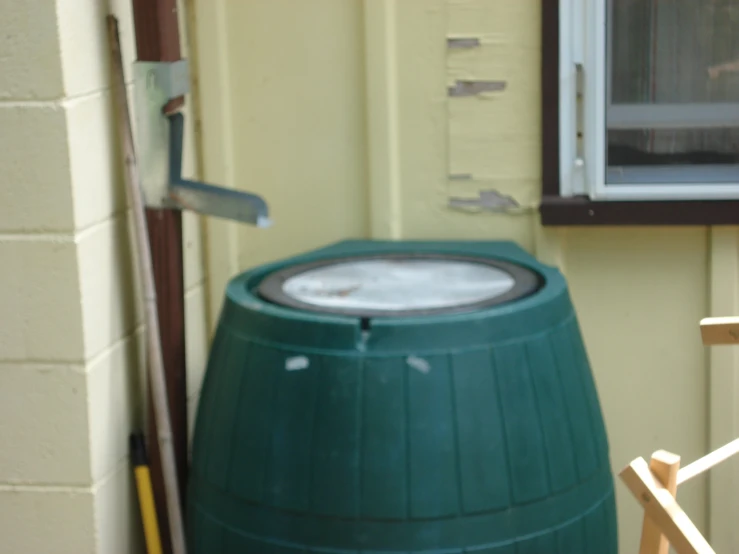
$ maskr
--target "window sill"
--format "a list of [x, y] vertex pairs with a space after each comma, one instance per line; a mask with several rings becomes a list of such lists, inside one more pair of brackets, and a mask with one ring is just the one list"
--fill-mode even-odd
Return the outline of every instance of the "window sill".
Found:
[[671, 201], [592, 201], [585, 196], [567, 198], [544, 195], [540, 205], [541, 222], [545, 226], [592, 226], [596, 225], [625, 226], [682, 226], [739, 225], [739, 200]]

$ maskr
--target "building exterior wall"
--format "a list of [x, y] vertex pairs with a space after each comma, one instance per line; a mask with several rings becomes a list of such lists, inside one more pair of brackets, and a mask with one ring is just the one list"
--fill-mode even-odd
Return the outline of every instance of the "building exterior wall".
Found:
[[269, 199], [270, 216], [281, 223], [265, 230], [213, 219], [208, 219], [207, 248], [211, 306], [217, 311], [220, 307], [224, 285], [240, 268], [273, 258], [294, 253], [346, 236], [366, 236], [368, 232], [364, 69], [362, 7], [357, 1], [329, 0], [301, 4], [292, 0], [277, 0], [268, 2], [194, 2], [195, 26], [198, 37], [198, 56], [202, 61], [199, 82], [204, 174], [208, 181], [258, 193]]
[[[273, 208], [275, 226], [264, 231], [208, 220], [209, 316], [211, 329], [220, 309], [225, 281], [245, 267], [351, 236], [386, 238], [512, 239], [546, 262], [557, 264], [568, 278], [595, 374], [609, 432], [614, 473], [634, 458], [664, 447], [682, 455], [684, 464], [739, 435], [736, 405], [737, 359], [732, 350], [702, 348], [698, 326], [701, 317], [737, 313], [739, 237], [736, 228], [541, 228], [537, 212], [540, 190], [540, 0], [327, 0], [230, 3], [226, 0], [194, 0], [199, 41], [204, 167], [206, 178], [262, 193]], [[731, 463], [680, 488], [679, 500], [698, 527], [709, 535], [717, 551], [736, 551], [739, 544], [728, 514], [737, 513], [731, 489], [739, 485], [738, 465]], [[625, 554], [637, 551], [642, 511], [623, 485], [617, 480], [621, 551]], [[477, 205], [465, 210], [450, 208], [450, 199], [475, 200], [482, 189], [513, 196], [519, 206], [507, 213], [495, 213]], [[486, 79], [502, 83], [502, 89], [473, 97], [449, 97], [446, 89], [458, 79]], [[447, 38], [479, 37], [480, 48], [449, 49]]]
[[[677, 451], [687, 462], [739, 435], [739, 410], [736, 401], [739, 360], [732, 349], [703, 350], [696, 322], [705, 315], [728, 315], [739, 311], [739, 235], [735, 228], [598, 228], [541, 229], [536, 212], [539, 190], [539, 0], [337, 0], [250, 2], [190, 0], [197, 42], [200, 137], [204, 175], [208, 181], [259, 192], [269, 201], [276, 226], [263, 231], [209, 218], [204, 242], [196, 215], [185, 215], [185, 267], [190, 405], [193, 415], [207, 351], [207, 333], [217, 317], [226, 280], [245, 267], [348, 237], [510, 239], [563, 270], [570, 283], [596, 377], [610, 435], [614, 470], [660, 447]], [[140, 551], [139, 527], [126, 450], [129, 430], [142, 425], [142, 318], [135, 299], [121, 170], [112, 121], [103, 3], [88, 0], [0, 2], [0, 299], [0, 552], [96, 552], [112, 554]], [[720, 552], [739, 549], [732, 520], [739, 477], [735, 463], [681, 488], [679, 501]], [[476, 199], [481, 190], [492, 190], [514, 197], [520, 206], [509, 213], [450, 209], [450, 198]], [[642, 512], [618, 482], [622, 553], [636, 550]], [[476, 97], [447, 97], [447, 88], [457, 79], [478, 78], [504, 82], [503, 89]], [[134, 57], [129, 0], [115, 0], [128, 68]], [[479, 50], [448, 50], [446, 38], [480, 37]], [[191, 126], [186, 134], [186, 175], [198, 171]]]
[[[135, 296], [121, 160], [112, 119], [105, 3], [91, 0], [0, 2], [0, 278], [0, 552], [129, 554], [142, 551], [140, 527], [128, 456], [128, 433], [142, 425], [143, 346], [142, 313]], [[201, 261], [199, 221], [188, 215], [185, 226], [188, 356], [193, 384], [200, 378], [206, 350], [204, 327], [204, 273]], [[135, 60], [130, 0], [114, 0], [113, 9], [120, 21], [126, 68]], [[191, 143], [185, 171], [194, 171]]]

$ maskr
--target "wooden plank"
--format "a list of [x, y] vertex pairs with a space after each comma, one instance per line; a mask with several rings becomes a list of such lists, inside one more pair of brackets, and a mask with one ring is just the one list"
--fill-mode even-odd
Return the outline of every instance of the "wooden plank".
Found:
[[702, 319], [700, 322], [701, 335], [704, 345], [729, 345], [739, 344], [739, 317], [732, 316], [730, 317], [711, 317]]
[[[680, 456], [661, 450], [654, 453], [650, 459], [649, 469], [672, 496], [676, 498], [678, 472], [680, 461]], [[642, 533], [639, 554], [668, 554], [669, 548], [669, 542], [658, 525], [645, 510], [643, 520]]]
[[716, 554], [703, 536], [667, 489], [656, 478], [643, 458], [638, 458], [621, 471], [619, 475], [650, 517], [662, 531], [678, 554]]
[[681, 469], [678, 474], [677, 479], [677, 484], [681, 484], [686, 481], [710, 469], [720, 463], [728, 459], [739, 452], [739, 438], [715, 450]]
[[[147, 209], [146, 214], [157, 296], [157, 303], [167, 391], [180, 493], [180, 498], [184, 500], [187, 480], [187, 402], [185, 344], [185, 318], [183, 269], [182, 217], [180, 212], [175, 210]], [[171, 62], [180, 60], [180, 40], [176, 0], [132, 0], [137, 56], [138, 61], [160, 61]], [[154, 418], [150, 417], [148, 421], [147, 437], [150, 456], [152, 485], [163, 539], [163, 550], [171, 553], [160, 453], [156, 439], [157, 431]], [[185, 101], [181, 98], [167, 104], [166, 111], [171, 111], [183, 105]], [[150, 394], [148, 400], [149, 414], [153, 409]]]

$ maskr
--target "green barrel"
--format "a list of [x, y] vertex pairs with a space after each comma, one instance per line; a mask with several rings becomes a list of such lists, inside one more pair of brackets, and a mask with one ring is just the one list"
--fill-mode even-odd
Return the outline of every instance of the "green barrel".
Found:
[[595, 385], [565, 280], [556, 269], [543, 265], [509, 242], [403, 242], [348, 241], [247, 272], [229, 282], [203, 385], [194, 432], [187, 512], [189, 549], [193, 554], [422, 553], [434, 554], [617, 553], [617, 524], [607, 436]]

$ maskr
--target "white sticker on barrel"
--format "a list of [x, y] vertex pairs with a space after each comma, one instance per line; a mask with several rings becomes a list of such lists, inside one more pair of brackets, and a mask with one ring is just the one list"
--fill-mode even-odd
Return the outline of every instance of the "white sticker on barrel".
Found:
[[415, 356], [408, 356], [406, 360], [407, 364], [420, 372], [425, 374], [429, 372], [431, 368], [430, 363], [426, 360], [422, 358]]
[[285, 365], [285, 369], [288, 371], [302, 370], [309, 367], [309, 361], [307, 357], [303, 356], [295, 356], [286, 359]]

